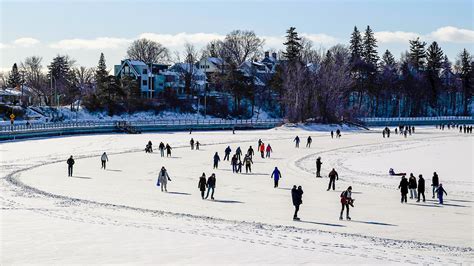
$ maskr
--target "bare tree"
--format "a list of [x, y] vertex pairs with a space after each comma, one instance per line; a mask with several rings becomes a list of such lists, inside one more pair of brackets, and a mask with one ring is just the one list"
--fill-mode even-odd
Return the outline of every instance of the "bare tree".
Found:
[[228, 34], [223, 42], [224, 58], [230, 63], [239, 66], [244, 62], [256, 58], [261, 51], [261, 50], [265, 41], [261, 39], [252, 31], [235, 30]]
[[320, 61], [320, 55], [317, 50], [314, 49], [312, 41], [305, 37], [301, 37], [301, 43], [302, 47], [301, 52], [301, 59], [304, 63], [308, 64], [309, 63], [314, 63]]
[[87, 95], [93, 92], [94, 86], [94, 79], [95, 69], [93, 68], [89, 68], [82, 66], [73, 69], [74, 73], [75, 72], [74, 78], [75, 76], [75, 82], [80, 91], [80, 95], [82, 96]]
[[147, 39], [144, 38], [133, 41], [127, 50], [127, 54], [128, 58], [135, 60], [139, 60], [148, 63], [163, 63], [169, 61], [169, 53], [168, 49], [161, 44], [157, 42]]
[[196, 84], [196, 73], [197, 69], [195, 65], [198, 59], [198, 53], [194, 45], [193, 45], [189, 43], [185, 43], [184, 50], [185, 63], [184, 64], [184, 72], [182, 73], [185, 83], [185, 90], [187, 95], [190, 96], [194, 95]]

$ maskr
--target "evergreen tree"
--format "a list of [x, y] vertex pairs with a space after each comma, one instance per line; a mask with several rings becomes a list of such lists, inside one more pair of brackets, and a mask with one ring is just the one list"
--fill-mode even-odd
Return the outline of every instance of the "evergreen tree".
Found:
[[299, 37], [295, 27], [289, 27], [291, 28], [287, 30], [286, 42], [283, 44], [286, 46], [286, 50], [282, 53], [287, 60], [292, 61], [299, 61], [301, 57], [302, 44], [301, 43], [301, 38]]
[[97, 69], [95, 74], [95, 78], [98, 84], [99, 83], [103, 82], [107, 79], [108, 75], [108, 72], [106, 68], [106, 64], [104, 55], [105, 54], [101, 53]]
[[396, 64], [395, 58], [394, 57], [391, 52], [387, 49], [384, 53], [382, 57], [382, 65], [385, 67], [395, 68]]
[[427, 70], [433, 73], [434, 74], [439, 74], [439, 72], [442, 66], [443, 58], [443, 52], [439, 46], [438, 45], [436, 41], [435, 41], [428, 47], [427, 52]]
[[425, 49], [426, 43], [419, 40], [419, 36], [416, 40], [411, 40], [409, 41], [410, 45], [410, 50], [409, 54], [410, 62], [414, 68], [418, 71], [420, 71], [424, 70], [425, 65], [426, 53]]
[[8, 87], [13, 88], [15, 88], [21, 85], [22, 83], [22, 79], [20, 74], [16, 63], [14, 63], [12, 67], [12, 69], [9, 75], [9, 77], [7, 83]]
[[462, 83], [463, 98], [463, 115], [469, 115], [468, 109], [469, 103], [473, 93], [473, 80], [472, 58], [469, 52], [464, 48], [459, 56], [458, 65], [459, 71], [459, 75], [461, 79]]
[[379, 59], [376, 48], [377, 48], [376, 40], [373, 32], [369, 25], [367, 27], [364, 35], [363, 42], [362, 57], [366, 63], [375, 67], [377, 66], [377, 63]]
[[67, 56], [57, 55], [48, 67], [48, 77], [50, 80], [52, 88], [51, 94], [53, 98], [53, 103], [59, 105], [61, 100], [64, 102], [69, 103], [73, 101], [76, 98], [80, 91], [74, 84], [74, 71], [71, 70], [71, 64], [74, 62]]
[[362, 40], [361, 34], [360, 33], [356, 26], [355, 25], [352, 35], [351, 34], [350, 44], [351, 62], [356, 62], [361, 59], [363, 51]]

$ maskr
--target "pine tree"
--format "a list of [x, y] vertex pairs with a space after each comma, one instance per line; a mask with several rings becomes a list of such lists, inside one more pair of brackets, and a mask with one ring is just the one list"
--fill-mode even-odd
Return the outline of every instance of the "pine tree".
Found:
[[283, 44], [286, 46], [286, 50], [283, 53], [284, 57], [291, 62], [292, 61], [299, 61], [301, 57], [302, 44], [301, 43], [301, 38], [299, 37], [295, 27], [289, 27], [291, 28], [287, 30], [286, 42]]
[[351, 62], [356, 62], [361, 59], [363, 51], [362, 40], [362, 39], [361, 35], [356, 26], [355, 25], [354, 30], [351, 36], [350, 42]]
[[103, 82], [107, 79], [108, 75], [108, 70], [107, 72], [105, 58], [103, 53], [101, 53], [100, 58], [98, 64], [97, 70], [96, 71], [95, 76], [97, 83]]
[[8, 87], [13, 88], [15, 88], [21, 85], [22, 83], [22, 79], [20, 74], [16, 63], [14, 63], [12, 67], [12, 70], [9, 75], [8, 82], [7, 80]]
[[387, 49], [384, 53], [382, 57], [382, 65], [385, 67], [395, 68], [396, 64], [395, 58], [394, 57], [391, 52]]
[[371, 65], [375, 68], [379, 59], [376, 48], [377, 48], [376, 40], [373, 32], [370, 27], [371, 26], [367, 26], [363, 39], [363, 43], [362, 56], [364, 60], [366, 63]]
[[464, 99], [463, 100], [463, 115], [469, 115], [468, 109], [469, 103], [473, 93], [473, 82], [472, 78], [473, 74], [472, 63], [472, 58], [469, 52], [464, 48], [459, 57], [458, 67], [459, 69], [459, 74], [462, 81], [462, 87]]
[[411, 40], [409, 41], [410, 45], [410, 50], [409, 54], [410, 62], [415, 69], [419, 71], [425, 70], [424, 69], [426, 56], [425, 45], [426, 47], [426, 42], [419, 41], [419, 37], [415, 40]]
[[439, 74], [439, 72], [442, 66], [443, 58], [443, 52], [439, 46], [438, 45], [436, 41], [435, 41], [428, 47], [427, 52], [427, 70], [433, 73], [434, 74]]

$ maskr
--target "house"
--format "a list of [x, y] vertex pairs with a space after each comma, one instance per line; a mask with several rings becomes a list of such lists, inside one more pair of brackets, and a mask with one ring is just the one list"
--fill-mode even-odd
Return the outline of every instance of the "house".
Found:
[[160, 73], [167, 70], [169, 66], [162, 64], [146, 64], [142, 61], [127, 59], [122, 60], [120, 65], [114, 65], [114, 75], [117, 77], [121, 77], [128, 76], [133, 78], [137, 80], [139, 84], [142, 95], [148, 98], [153, 98], [157, 97], [159, 93], [164, 91], [165, 85], [165, 76]]
[[199, 61], [197, 65], [199, 69], [203, 70], [207, 75], [215, 73], [218, 73], [223, 71], [227, 64], [223, 59], [214, 57], [206, 57], [208, 58], [203, 58]]
[[266, 50], [264, 58], [261, 61], [262, 64], [266, 65], [269, 70], [273, 72], [277, 71], [276, 70], [276, 66], [279, 64], [279, 60], [277, 58], [277, 53], [275, 52], [272, 53], [270, 57], [270, 53], [267, 51]]
[[192, 74], [191, 79], [191, 85], [194, 92], [202, 93], [205, 91], [207, 83], [207, 78], [206, 74], [204, 70], [199, 68], [198, 65], [191, 64], [187, 63], [177, 63], [171, 67], [169, 70], [179, 74], [180, 78], [179, 85], [185, 88], [186, 77], [190, 74]]

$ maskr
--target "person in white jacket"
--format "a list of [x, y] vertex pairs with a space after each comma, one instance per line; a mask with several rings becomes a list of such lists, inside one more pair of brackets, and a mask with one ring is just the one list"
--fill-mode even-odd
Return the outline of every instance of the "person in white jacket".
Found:
[[102, 164], [101, 169], [104, 169], [105, 171], [106, 167], [106, 162], [108, 161], [108, 157], [106, 153], [107, 152], [104, 152], [101, 157], [101, 162]]
[[161, 184], [161, 190], [163, 193], [163, 190], [167, 192], [167, 182], [171, 180], [169, 176], [165, 167], [162, 167], [160, 172], [158, 176], [158, 183]]

